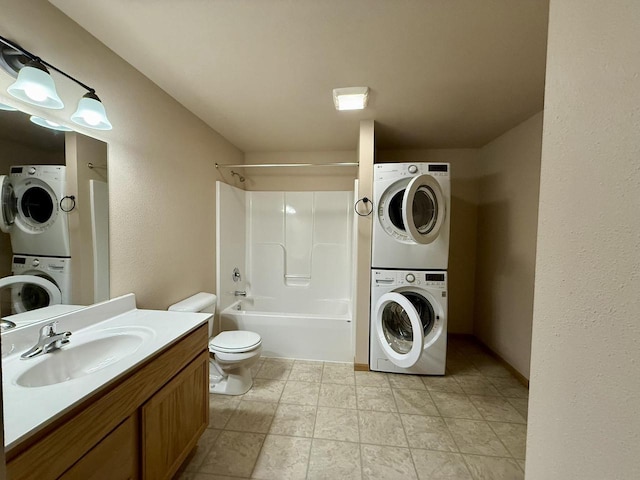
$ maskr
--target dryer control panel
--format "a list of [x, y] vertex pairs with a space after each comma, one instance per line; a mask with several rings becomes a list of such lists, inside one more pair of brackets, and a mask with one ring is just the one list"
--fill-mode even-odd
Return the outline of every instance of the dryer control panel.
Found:
[[22, 165], [18, 166], [11, 166], [10, 171], [10, 175], [12, 179], [32, 177], [45, 179], [46, 181], [53, 182], [65, 182], [65, 166], [53, 165]]
[[449, 177], [450, 173], [450, 163], [423, 163], [417, 162], [415, 163], [386, 163], [374, 165], [374, 179], [379, 180], [398, 179], [408, 177], [408, 178], [423, 174], [428, 174], [435, 177]]

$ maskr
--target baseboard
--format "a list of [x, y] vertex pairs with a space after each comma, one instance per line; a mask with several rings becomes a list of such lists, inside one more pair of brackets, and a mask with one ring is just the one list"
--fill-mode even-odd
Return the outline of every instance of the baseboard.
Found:
[[469, 334], [450, 333], [447, 335], [451, 337], [466, 338], [471, 338], [477, 342], [487, 353], [497, 360], [501, 364], [523, 385], [529, 390], [529, 380], [524, 376], [499, 354], [492, 349], [483, 342], [477, 337], [475, 335]]
[[370, 369], [368, 364], [366, 364], [354, 363], [354, 371], [369, 371]]

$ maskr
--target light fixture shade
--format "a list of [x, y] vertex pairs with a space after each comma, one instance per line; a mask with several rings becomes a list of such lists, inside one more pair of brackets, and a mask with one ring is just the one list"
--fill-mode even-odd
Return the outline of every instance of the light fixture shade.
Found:
[[17, 109], [9, 105], [2, 103], [0, 103], [0, 110], [5, 111], [17, 111]]
[[30, 119], [31, 122], [39, 126], [53, 130], [65, 132], [70, 131], [74, 131], [70, 128], [65, 126], [49, 120], [39, 117], [35, 116], [31, 116]]
[[16, 81], [7, 88], [8, 93], [20, 100], [34, 105], [52, 109], [61, 109], [65, 106], [57, 93], [54, 82], [45, 66], [35, 61], [31, 61], [20, 70]]
[[340, 111], [345, 110], [354, 110], [363, 109], [367, 106], [369, 87], [347, 87], [345, 88], [338, 88], [333, 90], [333, 96], [335, 108]]
[[76, 112], [71, 116], [71, 120], [77, 124], [89, 128], [101, 130], [112, 130], [112, 125], [107, 118], [105, 108], [96, 94], [91, 92], [86, 94], [80, 99]]

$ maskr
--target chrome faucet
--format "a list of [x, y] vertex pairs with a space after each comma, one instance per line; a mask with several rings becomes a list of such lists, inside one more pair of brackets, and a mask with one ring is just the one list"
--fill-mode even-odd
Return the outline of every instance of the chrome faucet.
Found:
[[68, 337], [72, 335], [70, 331], [59, 333], [56, 331], [58, 322], [57, 321], [44, 325], [40, 330], [38, 342], [31, 348], [20, 356], [24, 359], [32, 358], [59, 349], [70, 341]]
[[245, 291], [234, 291], [234, 296], [238, 297], [238, 296], [242, 297], [246, 297], [247, 296], [247, 292]]
[[5, 319], [0, 319], [0, 332], [2, 332], [16, 327], [15, 323], [9, 320]]

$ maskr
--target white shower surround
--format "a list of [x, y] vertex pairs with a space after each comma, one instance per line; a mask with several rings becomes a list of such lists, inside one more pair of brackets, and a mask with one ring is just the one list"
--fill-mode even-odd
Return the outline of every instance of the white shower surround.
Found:
[[[258, 332], [263, 338], [263, 356], [335, 361], [353, 361], [352, 283], [353, 267], [353, 192], [246, 192], [224, 184], [218, 184], [218, 272], [220, 323], [221, 330], [242, 329]], [[232, 265], [242, 265], [242, 282], [230, 282]], [[247, 298], [239, 301], [232, 293], [236, 290], [247, 291]]]

